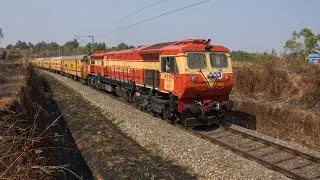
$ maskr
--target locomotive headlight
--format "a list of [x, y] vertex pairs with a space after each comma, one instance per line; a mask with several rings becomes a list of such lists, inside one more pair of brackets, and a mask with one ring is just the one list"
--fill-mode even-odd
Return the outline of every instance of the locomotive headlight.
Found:
[[227, 74], [225, 77], [226, 80], [229, 80], [230, 78], [229, 74], [228, 76]]
[[197, 82], [198, 78], [196, 76], [192, 76], [191, 81], [193, 82]]

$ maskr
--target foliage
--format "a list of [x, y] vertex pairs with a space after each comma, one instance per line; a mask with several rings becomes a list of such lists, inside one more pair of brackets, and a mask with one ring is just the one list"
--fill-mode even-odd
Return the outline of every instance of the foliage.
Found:
[[80, 45], [80, 43], [76, 40], [78, 39], [74, 39], [74, 40], [66, 42], [65, 46], [64, 44], [65, 47], [75, 49], [79, 47]]
[[307, 28], [303, 28], [300, 32], [294, 31], [292, 34], [292, 35], [291, 39], [286, 41], [285, 44], [284, 48], [290, 52], [291, 53], [303, 52], [308, 54], [311, 53], [315, 53], [318, 49], [319, 51], [320, 47], [318, 43], [320, 42], [320, 34], [317, 35], [313, 33], [311, 29]]
[[19, 40], [15, 45], [15, 49], [16, 48], [25, 50], [30, 48], [28, 43], [24, 42], [23, 42]]
[[[84, 46], [81, 46], [77, 39], [72, 39], [74, 40], [68, 41], [65, 44], [61, 45], [55, 42], [48, 42], [42, 41], [35, 44], [30, 43], [32, 42], [16, 41], [18, 42], [14, 45], [10, 44], [6, 47], [7, 50], [11, 50], [18, 49], [26, 51], [26, 54], [28, 54], [32, 56], [36, 55], [40, 57], [57, 56], [63, 56], [81, 54], [90, 54], [91, 50], [91, 42]], [[130, 46], [124, 43], [120, 43], [117, 47], [112, 47], [108, 48], [104, 42], [95, 42], [93, 45], [93, 51], [103, 50], [110, 51], [127, 49], [134, 48], [134, 46]]]
[[0, 27], [0, 42], [1, 44], [1, 40], [4, 36], [2, 29]]
[[251, 53], [243, 51], [237, 50], [239, 51], [231, 51], [231, 54], [232, 60], [239, 61], [258, 61], [258, 60], [262, 61], [266, 61], [272, 57], [276, 57], [277, 55], [274, 49], [273, 49], [271, 53], [272, 54], [266, 53], [268, 52], [260, 53]]
[[13, 46], [14, 45], [10, 44], [6, 46], [6, 50], [9, 50], [13, 48]]
[[287, 40], [285, 43], [285, 49], [289, 51], [291, 53], [295, 53], [301, 51], [302, 47], [302, 44], [297, 42], [296, 40], [290, 39], [291, 40]]
[[274, 50], [276, 49], [272, 49], [271, 54], [271, 56], [276, 57], [277, 55], [276, 51]]
[[[96, 42], [93, 44], [93, 49], [94, 53], [96, 51], [102, 50], [106, 50], [106, 45], [103, 41], [103, 43], [99, 42], [100, 43]], [[89, 43], [86, 45], [87, 51], [87, 52], [91, 52], [91, 43]]]

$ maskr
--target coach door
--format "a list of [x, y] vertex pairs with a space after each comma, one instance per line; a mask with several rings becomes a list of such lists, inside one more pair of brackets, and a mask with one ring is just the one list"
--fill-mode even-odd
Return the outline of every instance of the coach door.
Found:
[[176, 60], [177, 59], [173, 56], [162, 56], [161, 59], [161, 80], [162, 78], [164, 83], [163, 86], [164, 90], [173, 92], [172, 91], [174, 90], [175, 79], [175, 75], [178, 71]]
[[82, 79], [83, 78], [87, 77], [88, 73], [88, 70], [87, 65], [89, 60], [87, 56], [86, 56], [82, 59], [81, 63], [82, 61], [81, 74]]

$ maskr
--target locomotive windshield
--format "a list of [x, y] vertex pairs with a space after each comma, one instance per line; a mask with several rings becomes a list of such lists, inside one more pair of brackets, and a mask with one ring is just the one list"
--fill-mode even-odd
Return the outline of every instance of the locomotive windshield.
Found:
[[206, 57], [204, 53], [188, 53], [187, 58], [188, 65], [190, 69], [199, 69], [206, 68], [207, 66]]
[[224, 68], [228, 67], [228, 63], [226, 55], [223, 53], [210, 53], [210, 62], [212, 67], [215, 68]]

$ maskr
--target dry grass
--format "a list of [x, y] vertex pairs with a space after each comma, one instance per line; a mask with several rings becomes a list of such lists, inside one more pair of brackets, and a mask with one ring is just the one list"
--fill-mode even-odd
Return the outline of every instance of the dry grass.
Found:
[[[55, 120], [51, 120], [51, 114], [46, 111], [46, 94], [45, 89], [47, 88], [44, 79], [38, 77], [30, 66], [26, 68], [22, 69], [25, 73], [26, 81], [24, 86], [14, 90], [18, 92], [18, 96], [14, 98], [10, 105], [0, 111], [0, 179], [54, 179], [59, 175], [70, 171], [66, 166], [62, 165], [51, 165], [55, 158], [53, 155], [56, 148], [55, 140], [60, 138], [52, 131], [52, 127], [56, 125], [60, 117], [56, 118]], [[77, 177], [75, 174], [73, 177]]]
[[320, 149], [320, 143], [319, 141], [320, 133], [319, 129], [320, 125], [320, 113], [319, 109], [320, 105], [320, 65], [306, 65], [302, 56], [293, 56], [280, 59], [278, 58], [271, 58], [267, 61], [245, 62], [236, 62], [234, 67], [235, 79], [235, 86], [233, 90], [233, 97], [238, 103], [238, 109], [250, 113], [257, 116], [258, 124], [260, 130], [267, 134], [287, 140], [291, 140], [306, 145]]
[[296, 103], [308, 105], [315, 105], [319, 103], [320, 97], [319, 89], [320, 87], [320, 65], [302, 65], [298, 66], [291, 64], [289, 60], [285, 59], [280, 60], [276, 59], [270, 59], [270, 61], [266, 62], [257, 61], [256, 63], [251, 62], [235, 63], [234, 71], [235, 75], [235, 87], [233, 93], [241, 95], [245, 95], [245, 97], [249, 97], [257, 99], [290, 101]]

